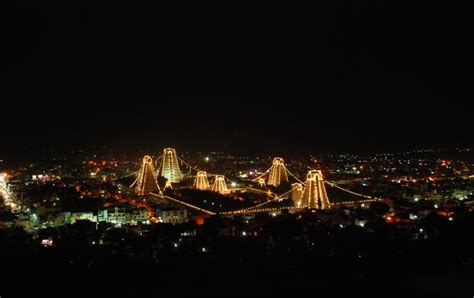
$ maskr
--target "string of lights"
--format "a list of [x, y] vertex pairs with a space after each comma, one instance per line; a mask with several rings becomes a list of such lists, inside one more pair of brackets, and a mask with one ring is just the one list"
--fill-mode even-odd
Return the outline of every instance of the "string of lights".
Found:
[[161, 198], [165, 198], [177, 203], [181, 204], [188, 207], [202, 212], [211, 215], [216, 215], [216, 213], [199, 207], [185, 202], [172, 197], [160, 195], [155, 193], [150, 193], [150, 195]]
[[222, 213], [225, 214], [239, 214], [247, 212], [266, 205], [275, 201], [282, 200], [285, 195], [289, 194], [292, 190], [289, 191], [274, 198], [270, 200], [253, 206], [242, 209], [226, 212]]
[[375, 199], [371, 196], [369, 196], [358, 193], [355, 192], [344, 188], [337, 185], [331, 182], [327, 181], [324, 182], [326, 183], [332, 187], [334, 187], [344, 191], [351, 194], [365, 198], [370, 199]]
[[130, 188], [135, 187], [135, 191], [139, 196], [143, 196], [151, 192], [159, 192], [160, 190], [159, 186], [158, 186], [156, 173], [154, 169], [153, 162], [151, 157], [147, 155], [143, 159], [141, 168], [137, 177], [130, 187]]
[[177, 158], [184, 164], [191, 169], [197, 172], [201, 171], [200, 170], [194, 167], [185, 161], [178, 155], [177, 154]]
[[[157, 176], [154, 170], [151, 157], [145, 156], [143, 163], [136, 180], [131, 186], [136, 188], [135, 191], [140, 195], [151, 194], [161, 198], [165, 198], [190, 208], [212, 215], [218, 214], [227, 215], [277, 211], [291, 208], [300, 210], [307, 207], [319, 209], [326, 209], [336, 205], [381, 200], [346, 189], [323, 179], [321, 170], [312, 170], [308, 172], [306, 184], [284, 166], [283, 159], [279, 158], [274, 159], [273, 164], [267, 171], [255, 179], [260, 180], [265, 175], [273, 170], [274, 182], [278, 184], [283, 180], [288, 181], [288, 175], [297, 180], [300, 187], [296, 189], [294, 184], [289, 191], [279, 195], [274, 194], [269, 190], [254, 189], [257, 191], [267, 194], [271, 199], [267, 201], [245, 208], [237, 210], [221, 212], [214, 212], [169, 196], [163, 196], [157, 184]], [[195, 184], [196, 189], [207, 190], [207, 189], [225, 194], [231, 192], [227, 187], [225, 177], [217, 174], [212, 187], [207, 179], [206, 172], [199, 170], [180, 158], [172, 148], [167, 148], [158, 159], [163, 161], [160, 164], [166, 163], [167, 169], [167, 173], [171, 175], [168, 179], [169, 185], [167, 183], [168, 188], [172, 188], [170, 178], [179, 178], [178, 174], [182, 175], [177, 161], [180, 161], [191, 169], [198, 172]], [[335, 204], [331, 204], [328, 199], [324, 185], [325, 183], [332, 187], [337, 188], [351, 194], [368, 200], [360, 201], [340, 202]], [[291, 198], [294, 203], [294, 207], [284, 207], [262, 208], [273, 202], [290, 198], [289, 193], [292, 193]], [[168, 158], [164, 158], [164, 154], [169, 154]], [[299, 196], [296, 196], [296, 190], [299, 190]], [[284, 170], [284, 175], [280, 171]], [[234, 192], [237, 188], [231, 190]]]
[[264, 173], [257, 177], [253, 179], [253, 180], [257, 181], [268, 173], [269, 173], [272, 168], [273, 167], [271, 167], [267, 169]]
[[300, 183], [304, 185], [305, 185], [305, 183], [297, 177], [291, 172], [287, 169], [289, 168], [286, 168], [287, 173], [294, 178]]

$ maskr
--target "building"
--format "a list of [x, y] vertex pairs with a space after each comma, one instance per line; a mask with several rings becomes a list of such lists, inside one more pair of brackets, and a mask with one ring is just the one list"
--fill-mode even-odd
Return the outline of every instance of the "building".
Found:
[[283, 158], [278, 157], [273, 159], [272, 167], [271, 167], [269, 176], [267, 184], [270, 185], [277, 187], [283, 182], [288, 182], [287, 170], [284, 164], [284, 162]]
[[109, 222], [115, 224], [123, 224], [128, 223], [129, 219], [129, 216], [126, 211], [125, 208], [114, 207], [113, 209], [109, 209], [108, 212], [107, 222]]
[[148, 195], [151, 192], [159, 193], [160, 189], [157, 183], [157, 179], [153, 165], [153, 162], [151, 157], [147, 155], [143, 159], [142, 165], [139, 173], [136, 179], [130, 187], [134, 187], [137, 195], [142, 196]]
[[322, 172], [319, 170], [312, 170], [308, 172], [307, 177], [305, 189], [303, 195], [303, 200], [302, 204], [308, 208], [315, 209], [329, 209], [330, 205], [323, 179]]
[[159, 175], [165, 178], [173, 183], [178, 183], [182, 181], [183, 175], [181, 171], [179, 166], [178, 159], [175, 149], [171, 148], [164, 148], [161, 163], [159, 171]]
[[188, 213], [186, 209], [171, 209], [169, 210], [161, 210], [157, 212], [157, 216], [160, 222], [164, 223], [179, 224], [187, 222], [189, 220]]
[[207, 173], [204, 171], [199, 171], [197, 174], [195, 184], [195, 188], [199, 190], [208, 190], [210, 189], [210, 185], [207, 177]]
[[223, 194], [225, 194], [229, 193], [225, 179], [226, 178], [222, 175], [216, 175], [214, 182], [211, 188], [211, 191], [216, 192]]

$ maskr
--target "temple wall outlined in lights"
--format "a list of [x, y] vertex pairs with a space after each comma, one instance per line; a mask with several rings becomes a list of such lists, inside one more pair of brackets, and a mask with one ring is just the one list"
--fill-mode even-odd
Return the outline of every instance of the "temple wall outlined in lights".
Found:
[[183, 179], [183, 175], [181, 171], [179, 166], [178, 159], [175, 149], [171, 148], [164, 148], [159, 171], [159, 176], [164, 177], [172, 183], [180, 183]]
[[271, 167], [269, 176], [267, 184], [270, 185], [277, 187], [283, 182], [289, 182], [288, 178], [287, 171], [286, 167], [285, 167], [283, 158], [278, 157], [273, 159], [272, 167]]
[[157, 183], [157, 179], [153, 165], [153, 162], [151, 157], [147, 155], [143, 159], [141, 167], [136, 179], [130, 187], [135, 187], [135, 193], [139, 196], [143, 196], [147, 195], [151, 192], [160, 192], [160, 189]]
[[304, 191], [302, 204], [307, 207], [311, 209], [329, 209], [330, 205], [323, 179], [322, 172], [319, 170], [312, 170], [307, 173], [306, 185]]
[[216, 192], [223, 194], [225, 194], [229, 193], [225, 179], [226, 178], [222, 175], [216, 175], [214, 182], [211, 188], [211, 191]]
[[197, 174], [195, 184], [195, 188], [199, 190], [208, 190], [210, 189], [210, 185], [208, 180], [207, 173], [204, 171], [198, 171]]

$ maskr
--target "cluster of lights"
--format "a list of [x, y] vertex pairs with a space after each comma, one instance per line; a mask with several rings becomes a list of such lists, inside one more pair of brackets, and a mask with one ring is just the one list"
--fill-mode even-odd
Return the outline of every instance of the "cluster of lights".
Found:
[[142, 165], [139, 173], [136, 179], [130, 187], [135, 187], [135, 191], [137, 195], [142, 196], [149, 194], [151, 192], [160, 192], [160, 189], [157, 183], [157, 179], [153, 165], [153, 161], [151, 157], [147, 155], [143, 159]]
[[207, 177], [207, 173], [204, 171], [199, 171], [197, 174], [195, 184], [195, 188], [199, 190], [206, 190], [210, 189], [210, 185]]
[[303, 204], [308, 206], [313, 209], [329, 209], [330, 205], [323, 179], [322, 172], [319, 170], [310, 170], [307, 175], [306, 186], [303, 195]]
[[300, 183], [294, 183], [292, 184], [291, 197], [295, 205], [296, 206], [300, 207], [302, 205], [303, 193], [303, 185]]
[[[365, 203], [383, 200], [356, 193], [324, 180], [320, 170], [312, 170], [308, 172], [306, 183], [296, 183], [292, 185], [292, 189], [283, 195], [277, 196], [272, 200], [239, 210], [219, 213], [224, 215], [241, 214], [263, 212], [271, 212], [283, 210], [299, 209], [309, 207], [313, 209], [328, 209], [333, 205], [356, 203]], [[136, 180], [132, 186], [136, 187], [137, 194], [151, 194], [162, 198], [166, 198], [199, 211], [212, 215], [216, 213], [185, 202], [177, 199], [162, 195], [156, 182], [156, 178], [150, 157], [146, 156], [143, 161], [142, 169]], [[300, 181], [297, 177], [287, 170], [283, 158], [274, 158], [272, 165], [265, 173], [254, 180], [258, 182], [260, 186], [265, 186], [265, 181], [262, 177], [270, 171], [268, 183], [270, 185], [278, 186], [284, 181], [288, 181], [288, 174], [292, 175], [296, 180]], [[179, 168], [178, 161], [178, 157], [175, 150], [171, 148], [166, 148], [160, 158], [162, 159], [160, 170], [161, 175], [166, 177], [167, 173], [171, 173], [168, 181], [166, 186], [171, 187], [171, 183], [173, 179], [182, 179], [183, 176]], [[224, 175], [216, 175], [214, 182], [211, 187], [207, 178], [207, 173], [203, 171], [198, 171], [195, 184], [195, 188], [204, 190], [207, 189], [224, 194], [229, 193]], [[330, 204], [324, 183], [347, 192], [368, 199], [361, 201], [339, 202], [334, 204]], [[266, 208], [259, 208], [274, 201], [275, 200], [282, 201], [284, 196], [291, 192], [291, 198], [294, 202], [294, 207]], [[154, 181], [154, 183], [149, 183], [154, 189], [148, 191], [146, 186], [148, 181]], [[231, 188], [237, 187], [237, 183], [231, 182]], [[272, 196], [271, 190], [268, 190], [268, 195]], [[193, 169], [195, 169], [183, 161], [181, 161]], [[138, 188], [139, 181], [143, 181]], [[208, 156], [204, 160], [209, 161]]]
[[183, 175], [180, 169], [176, 152], [176, 150], [172, 148], [164, 148], [159, 171], [159, 175], [165, 178], [174, 183], [182, 182]]
[[284, 163], [284, 160], [281, 158], [278, 157], [273, 159], [272, 167], [270, 168], [270, 172], [267, 185], [272, 185], [276, 187], [277, 187], [284, 181], [288, 182], [287, 170]]
[[8, 206], [12, 211], [16, 211], [20, 209], [20, 207], [18, 203], [16, 203], [14, 197], [9, 190], [8, 190], [6, 181], [7, 175], [6, 173], [0, 173], [0, 196], [2, 197], [4, 201], [4, 205]]
[[226, 184], [225, 177], [222, 175], [216, 175], [214, 182], [211, 188], [211, 191], [217, 192], [223, 194], [227, 194], [229, 191]]

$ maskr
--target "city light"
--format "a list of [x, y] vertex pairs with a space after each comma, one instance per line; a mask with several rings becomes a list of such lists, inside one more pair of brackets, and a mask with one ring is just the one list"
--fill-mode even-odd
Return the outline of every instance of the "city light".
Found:
[[327, 194], [321, 170], [310, 170], [307, 175], [306, 183], [304, 191], [302, 201], [303, 199], [303, 205], [308, 207], [312, 209], [330, 209], [330, 203]]
[[199, 190], [206, 190], [210, 189], [210, 185], [207, 177], [207, 173], [204, 171], [198, 171], [197, 174], [195, 184], [195, 188]]
[[281, 158], [278, 157], [273, 159], [273, 161], [272, 165], [270, 169], [270, 172], [267, 184], [272, 185], [277, 187], [284, 181], [288, 182], [287, 170], [284, 163], [284, 160]]
[[159, 192], [160, 189], [157, 183], [157, 179], [155, 170], [153, 165], [153, 161], [151, 157], [147, 155], [143, 159], [141, 168], [137, 177], [130, 187], [131, 188], [135, 188], [136, 195], [143, 196], [148, 194], [151, 192]]
[[159, 170], [159, 176], [163, 177], [173, 183], [178, 183], [182, 181], [183, 175], [180, 169], [178, 161], [178, 157], [175, 149], [171, 148], [165, 148], [162, 155], [161, 160], [161, 164]]
[[217, 192], [222, 194], [226, 194], [229, 192], [227, 186], [225, 179], [226, 178], [222, 175], [217, 175], [211, 188], [211, 191]]

